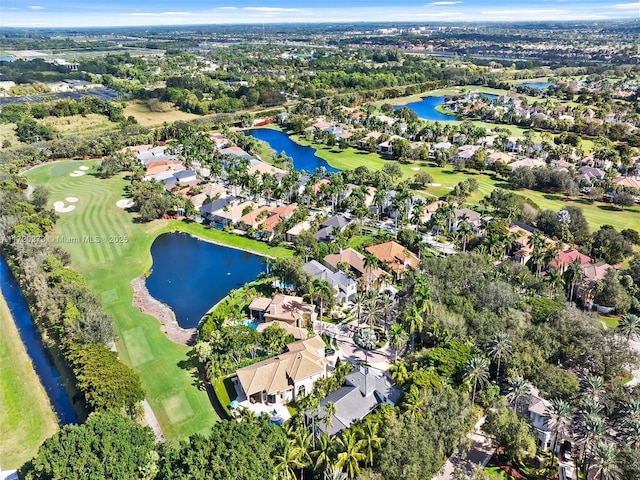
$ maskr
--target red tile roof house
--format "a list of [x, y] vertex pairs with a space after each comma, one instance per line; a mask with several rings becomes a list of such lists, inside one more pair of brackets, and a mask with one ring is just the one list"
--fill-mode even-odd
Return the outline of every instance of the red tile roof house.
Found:
[[416, 269], [419, 265], [419, 260], [417, 256], [401, 245], [393, 241], [389, 241], [377, 245], [366, 247], [366, 250], [374, 255], [379, 260], [390, 268], [397, 280], [401, 279], [407, 269]]
[[559, 270], [560, 272], [564, 272], [570, 264], [574, 263], [576, 260], [579, 261], [581, 266], [591, 263], [591, 258], [588, 256], [583, 254], [572, 248], [570, 248], [557, 254], [559, 255], [551, 262], [550, 261], [549, 267]]

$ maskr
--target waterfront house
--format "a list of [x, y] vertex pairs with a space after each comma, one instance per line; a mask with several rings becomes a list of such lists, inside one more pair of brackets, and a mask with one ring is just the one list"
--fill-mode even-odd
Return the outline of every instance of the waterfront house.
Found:
[[341, 249], [338, 253], [326, 255], [323, 260], [324, 264], [334, 271], [338, 271], [342, 268], [347, 267], [349, 271], [348, 273], [352, 273], [357, 277], [364, 277], [370, 284], [379, 284], [387, 275], [385, 271], [377, 267], [373, 268], [365, 267], [365, 256], [352, 248]]
[[266, 323], [273, 321], [281, 321], [300, 328], [310, 325], [317, 319], [317, 315], [314, 304], [305, 303], [302, 297], [293, 296], [281, 294], [276, 294], [273, 298], [259, 297], [254, 298], [248, 308], [252, 319], [259, 322], [263, 321]]
[[303, 232], [311, 229], [311, 224], [307, 221], [302, 221], [294, 226], [286, 232], [285, 237], [286, 241], [293, 243], [298, 236]]

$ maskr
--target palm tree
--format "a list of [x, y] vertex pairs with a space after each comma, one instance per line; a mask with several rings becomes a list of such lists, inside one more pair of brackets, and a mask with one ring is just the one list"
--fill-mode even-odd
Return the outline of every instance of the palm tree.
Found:
[[424, 320], [421, 313], [414, 302], [409, 308], [407, 313], [405, 314], [404, 319], [405, 325], [411, 337], [411, 351], [415, 350], [414, 349], [415, 336], [416, 332], [422, 332], [424, 324]]
[[316, 470], [320, 468], [326, 470], [330, 464], [332, 458], [334, 447], [334, 438], [325, 432], [320, 436], [318, 438], [317, 448], [311, 454], [314, 459], [315, 457], [315, 463], [314, 467]]
[[473, 235], [473, 230], [471, 226], [468, 221], [462, 221], [458, 226], [457, 234], [462, 244], [463, 249], [463, 253], [466, 252], [466, 245], [469, 240]]
[[389, 343], [395, 354], [394, 361], [397, 361], [398, 353], [406, 343], [408, 337], [407, 333], [404, 329], [400, 323], [396, 322], [391, 325], [389, 332]]
[[293, 448], [301, 464], [300, 471], [300, 476], [301, 480], [304, 480], [304, 468], [312, 463], [312, 460], [310, 455], [312, 434], [305, 429], [299, 428], [295, 433], [293, 440]]
[[517, 414], [519, 411], [519, 407], [523, 404], [525, 399], [529, 399], [528, 398], [530, 394], [529, 386], [525, 379], [521, 376], [517, 376], [508, 380], [507, 393], [507, 398], [510, 403], [513, 407]]
[[612, 444], [603, 442], [599, 444], [595, 452], [596, 470], [596, 474], [599, 480], [617, 480], [622, 478], [621, 471], [617, 464], [617, 448]]
[[358, 291], [354, 296], [354, 297], [353, 301], [356, 309], [357, 314], [358, 326], [360, 326], [361, 320], [361, 315], [362, 307], [367, 297], [366, 294], [362, 291]]
[[405, 395], [403, 401], [402, 406], [409, 414], [413, 418], [422, 418], [424, 414], [422, 409], [424, 405], [424, 397], [421, 393], [417, 386], [413, 384]]
[[579, 260], [576, 260], [569, 265], [566, 270], [564, 274], [565, 284], [569, 290], [569, 302], [572, 302], [573, 298], [573, 294], [577, 283], [582, 277], [582, 271], [581, 266]]
[[327, 402], [324, 408], [325, 411], [322, 420], [324, 424], [326, 429], [327, 429], [333, 425], [333, 417], [337, 412], [336, 406], [334, 402]]
[[365, 461], [367, 456], [361, 452], [362, 442], [358, 440], [355, 434], [352, 430], [347, 430], [336, 440], [338, 451], [336, 466], [339, 468], [345, 469], [346, 468], [349, 478], [354, 478], [360, 471], [360, 462]]
[[380, 426], [379, 422], [374, 421], [369, 417], [368, 417], [362, 428], [358, 431], [362, 442], [366, 452], [367, 462], [370, 466], [373, 466], [374, 455], [374, 451], [380, 448], [384, 440], [382, 437], [378, 436], [378, 431]]
[[512, 346], [507, 334], [504, 332], [497, 332], [489, 342], [487, 347], [488, 353], [491, 359], [497, 362], [496, 380], [499, 378], [501, 362], [503, 358], [507, 358], [511, 356], [512, 352]]
[[364, 267], [367, 272], [367, 289], [371, 288], [372, 280], [372, 275], [374, 268], [376, 268], [378, 264], [378, 260], [376, 256], [371, 253], [367, 252], [364, 256]]
[[380, 311], [384, 317], [384, 328], [386, 333], [388, 329], [388, 318], [393, 308], [394, 304], [394, 300], [388, 295], [384, 293], [380, 293], [377, 298], [379, 306]]
[[320, 334], [322, 335], [323, 326], [324, 304], [324, 300], [330, 301], [335, 294], [334, 288], [329, 284], [327, 280], [323, 279], [317, 279], [312, 283], [315, 283], [315, 288], [319, 298], [320, 302]]
[[283, 480], [296, 480], [294, 469], [303, 468], [304, 464], [300, 460], [300, 453], [291, 443], [287, 442], [281, 455], [275, 455], [275, 471]]
[[363, 304], [364, 310], [364, 316], [366, 321], [372, 329], [374, 327], [376, 319], [381, 316], [381, 310], [380, 305], [376, 296], [369, 295], [366, 299]]
[[473, 382], [473, 386], [472, 403], [475, 403], [476, 390], [478, 385], [481, 387], [486, 384], [489, 378], [488, 362], [484, 356], [474, 355], [467, 363], [465, 370], [465, 380]]
[[398, 362], [390, 367], [390, 371], [392, 380], [398, 385], [402, 385], [407, 382], [409, 378], [409, 374], [406, 363], [402, 362]]
[[324, 480], [347, 480], [347, 473], [346, 473], [335, 465], [332, 465], [324, 471]]
[[616, 328], [621, 334], [625, 336], [628, 343], [632, 337], [636, 337], [640, 332], [640, 318], [633, 314], [625, 314], [620, 318], [618, 326]]
[[573, 417], [573, 412], [571, 406], [565, 401], [561, 399], [553, 399], [550, 406], [545, 411], [546, 422], [554, 432], [553, 448], [559, 460], [559, 455], [560, 451], [558, 447], [558, 439], [560, 435], [565, 435]]
[[604, 392], [605, 386], [603, 378], [599, 376], [594, 375], [590, 375], [584, 378], [582, 387], [584, 392], [587, 396], [587, 399], [593, 399], [597, 403], [599, 403], [600, 398]]

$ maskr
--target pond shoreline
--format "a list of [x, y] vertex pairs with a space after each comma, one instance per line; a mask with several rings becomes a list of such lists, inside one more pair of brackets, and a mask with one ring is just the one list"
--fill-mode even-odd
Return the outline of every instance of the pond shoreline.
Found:
[[161, 330], [170, 340], [176, 343], [187, 346], [192, 346], [195, 342], [197, 338], [197, 328], [185, 329], [179, 326], [175, 314], [172, 309], [152, 296], [149, 292], [146, 286], [146, 276], [142, 275], [133, 279], [130, 283], [133, 289], [132, 305], [144, 313], [152, 316], [158, 320], [162, 326]]

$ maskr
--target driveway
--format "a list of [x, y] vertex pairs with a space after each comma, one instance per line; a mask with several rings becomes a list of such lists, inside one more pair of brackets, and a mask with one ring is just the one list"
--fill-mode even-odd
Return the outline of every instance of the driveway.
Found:
[[[336, 354], [343, 360], [347, 360], [355, 364], [362, 362], [366, 362], [373, 368], [382, 372], [387, 372], [393, 360], [395, 355], [392, 349], [387, 345], [380, 349], [372, 351], [366, 351], [356, 345], [353, 339], [353, 335], [358, 329], [357, 322], [346, 324], [334, 324], [326, 322], [322, 322], [322, 333], [331, 338], [335, 338], [339, 349]], [[316, 331], [319, 332], [319, 325], [316, 321], [317, 326]]]
[[486, 466], [496, 450], [491, 439], [482, 432], [481, 427], [485, 420], [485, 417], [481, 417], [476, 424], [473, 431], [467, 436], [472, 442], [471, 448], [467, 454], [463, 454], [460, 449], [451, 456], [446, 462], [441, 473], [432, 480], [452, 480], [454, 471], [456, 467], [461, 466], [467, 473], [469, 477], [477, 466], [483, 467]]

